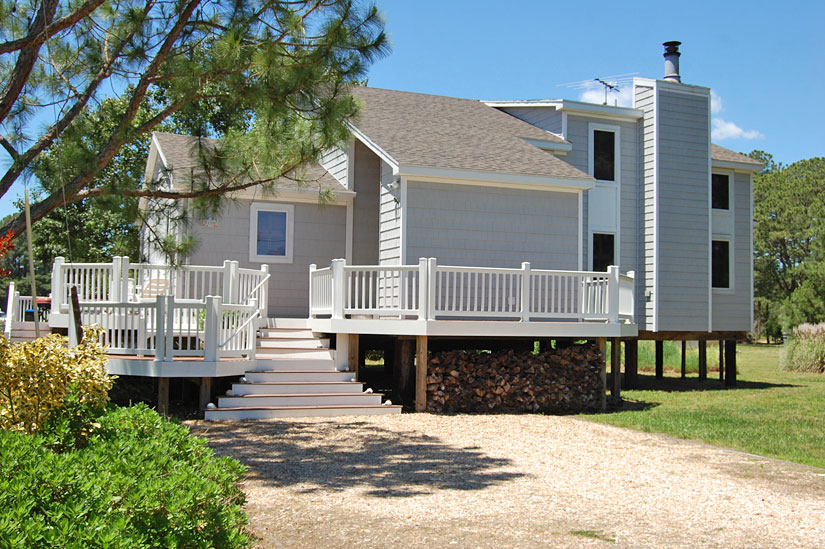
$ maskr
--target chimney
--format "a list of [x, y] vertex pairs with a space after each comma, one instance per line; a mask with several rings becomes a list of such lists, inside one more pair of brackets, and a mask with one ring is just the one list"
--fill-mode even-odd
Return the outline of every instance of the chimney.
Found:
[[681, 80], [679, 70], [679, 58], [681, 54], [677, 48], [682, 44], [678, 41], [670, 41], [663, 43], [665, 50], [664, 56], [665, 60], [665, 73], [664, 80], [674, 82], [681, 83]]

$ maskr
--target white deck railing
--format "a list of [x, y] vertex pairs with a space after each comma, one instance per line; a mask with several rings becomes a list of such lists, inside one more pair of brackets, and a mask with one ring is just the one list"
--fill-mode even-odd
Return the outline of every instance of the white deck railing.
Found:
[[8, 289], [6, 308], [6, 315], [2, 332], [5, 337], [10, 339], [15, 325], [30, 321], [26, 320], [26, 313], [30, 311], [37, 316], [39, 321], [45, 324], [48, 320], [48, 311], [33, 305], [32, 296], [21, 296], [16, 289], [14, 282], [10, 282]]
[[77, 287], [79, 302], [112, 302], [125, 303], [152, 300], [159, 295], [169, 295], [178, 300], [202, 300], [207, 296], [220, 296], [225, 304], [249, 304], [253, 299], [259, 304], [261, 315], [265, 317], [268, 298], [269, 265], [263, 265], [260, 270], [239, 268], [237, 261], [224, 261], [223, 266], [204, 266], [186, 265], [176, 266], [139, 263], [131, 263], [128, 257], [114, 257], [111, 263], [69, 263], [59, 256], [53, 264], [51, 313], [64, 314], [68, 312], [71, 286]]
[[[199, 301], [180, 301], [171, 296], [159, 295], [150, 302], [113, 302], [83, 301], [79, 302], [81, 323], [85, 326], [100, 326], [100, 343], [107, 345], [107, 353], [115, 355], [134, 355], [152, 357], [158, 361], [171, 361], [175, 357], [200, 357], [208, 361], [215, 361], [223, 357], [241, 357], [254, 358], [256, 345], [256, 326], [254, 322], [260, 311], [254, 299], [249, 305], [223, 304], [221, 296], [209, 296]], [[74, 338], [75, 328], [72, 313], [69, 330], [70, 338]]]
[[433, 320], [440, 319], [516, 319], [526, 322], [532, 320], [572, 320], [614, 322], [634, 322], [634, 272], [620, 275], [618, 267], [612, 266], [605, 272], [544, 270], [533, 270], [529, 263], [523, 263], [521, 269], [507, 269], [438, 265], [434, 258], [420, 258], [418, 265], [398, 266], [348, 266], [343, 259], [333, 260], [329, 268], [319, 269], [310, 265], [310, 317], [327, 316], [336, 319], [361, 315], [377, 317], [390, 316]]

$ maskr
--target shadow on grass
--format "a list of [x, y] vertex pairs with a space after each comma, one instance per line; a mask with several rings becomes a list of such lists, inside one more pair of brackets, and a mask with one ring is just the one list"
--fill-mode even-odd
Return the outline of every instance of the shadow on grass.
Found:
[[768, 389], [786, 387], [798, 387], [798, 385], [783, 383], [774, 383], [751, 381], [739, 379], [735, 387], [725, 387], [724, 382], [710, 376], [702, 382], [695, 375], [685, 378], [666, 376], [661, 379], [657, 379], [654, 374], [638, 373], [637, 378], [637, 385], [631, 390], [648, 391], [681, 392], [702, 391], [715, 391], [745, 389], [751, 390], [756, 389]]
[[522, 473], [501, 471], [513, 462], [507, 459], [487, 456], [474, 447], [461, 448], [448, 445], [435, 437], [413, 432], [394, 432], [377, 425], [356, 421], [346, 424], [334, 422], [287, 422], [252, 421], [202, 425], [195, 427], [194, 433], [208, 437], [210, 445], [218, 454], [236, 457], [249, 468], [248, 477], [276, 486], [303, 485], [302, 492], [309, 493], [321, 490], [339, 490], [360, 486], [367, 488], [369, 495], [380, 497], [404, 497], [433, 492], [440, 489], [477, 490], [521, 477]]

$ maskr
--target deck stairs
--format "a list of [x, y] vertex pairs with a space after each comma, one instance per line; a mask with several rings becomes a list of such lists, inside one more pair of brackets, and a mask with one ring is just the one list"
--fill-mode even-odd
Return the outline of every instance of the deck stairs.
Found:
[[[28, 322], [16, 322], [12, 324], [12, 328], [10, 336], [10, 340], [13, 342], [24, 342], [33, 341], [35, 338], [35, 331], [34, 322], [26, 321]], [[39, 324], [41, 335], [45, 335], [50, 333], [48, 322], [40, 321]], [[2, 334], [2, 327], [3, 323], [0, 321], [0, 334]]]
[[353, 373], [337, 369], [333, 350], [329, 348], [329, 340], [320, 337], [309, 329], [306, 319], [268, 319], [266, 327], [261, 328], [256, 354], [255, 368], [247, 371], [241, 381], [233, 384], [229, 394], [219, 397], [216, 408], [208, 408], [204, 411], [206, 420], [239, 419], [257, 419], [291, 417], [354, 416], [388, 414], [400, 414], [401, 406], [382, 403], [382, 394], [364, 390], [363, 383], [357, 382]]

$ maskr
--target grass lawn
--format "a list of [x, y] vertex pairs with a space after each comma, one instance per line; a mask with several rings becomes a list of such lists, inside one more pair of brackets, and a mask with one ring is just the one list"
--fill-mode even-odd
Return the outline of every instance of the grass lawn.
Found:
[[666, 368], [664, 380], [657, 381], [653, 375], [652, 365], [643, 365], [640, 352], [639, 390], [623, 391], [624, 405], [623, 410], [602, 414], [590, 414], [583, 417], [591, 420], [645, 431], [663, 433], [687, 439], [697, 439], [716, 445], [814, 466], [825, 467], [825, 375], [781, 371], [778, 367], [779, 346], [761, 345], [753, 346], [739, 345], [737, 349], [738, 388], [726, 390], [710, 370], [707, 381], [700, 383], [694, 374], [682, 381], [677, 370]]

